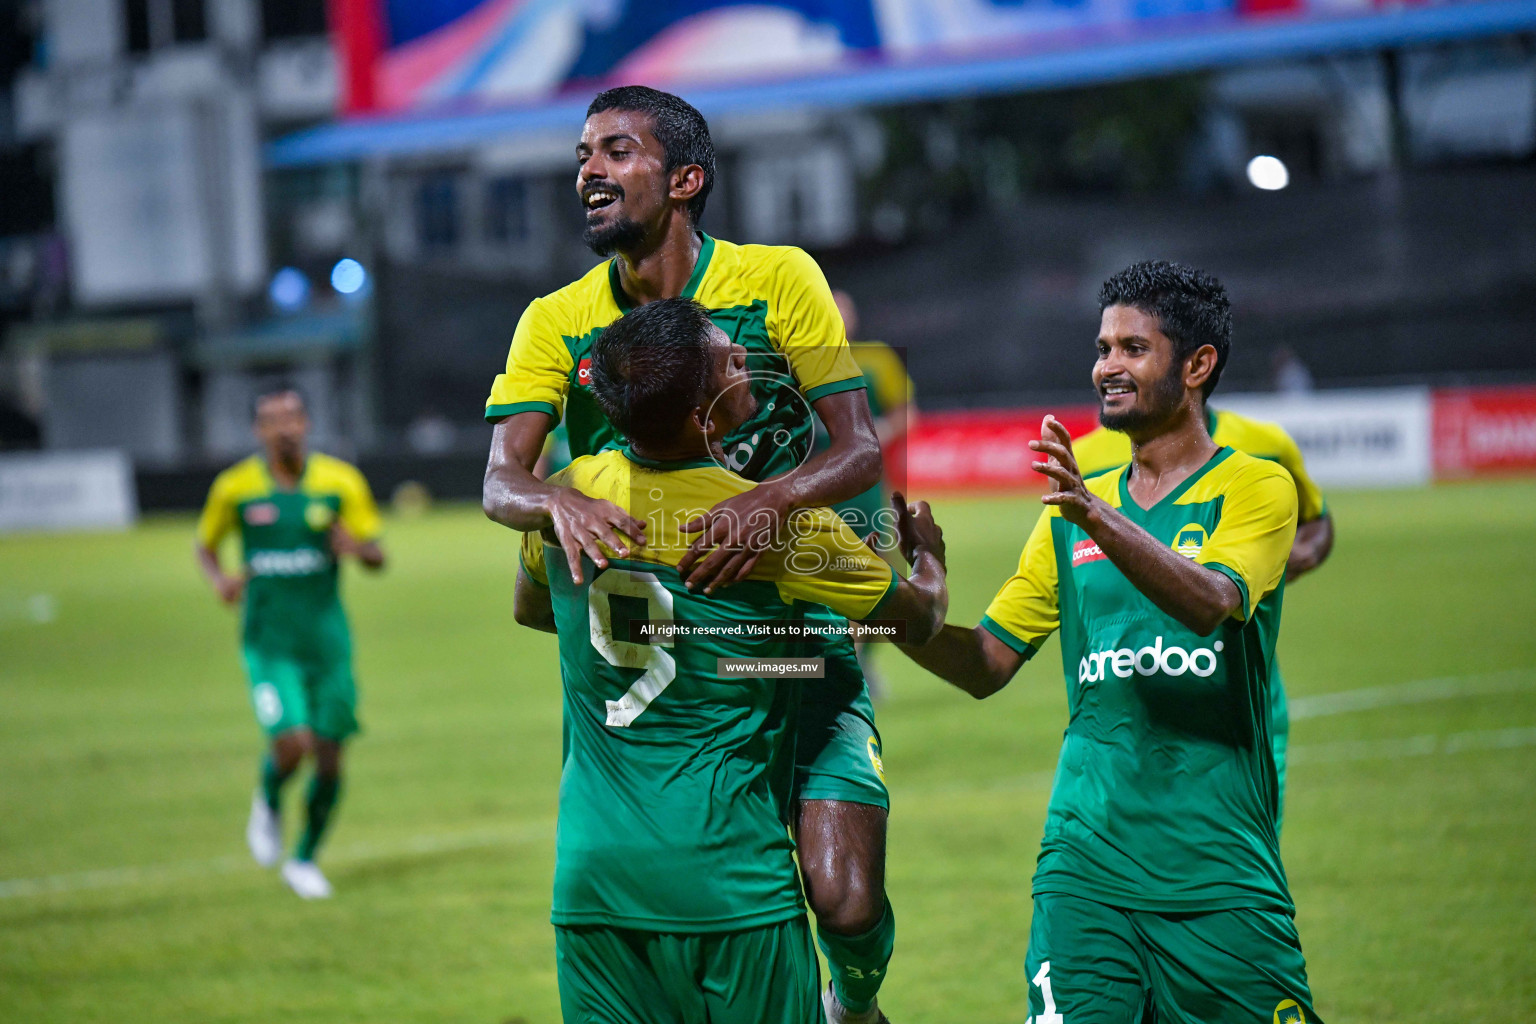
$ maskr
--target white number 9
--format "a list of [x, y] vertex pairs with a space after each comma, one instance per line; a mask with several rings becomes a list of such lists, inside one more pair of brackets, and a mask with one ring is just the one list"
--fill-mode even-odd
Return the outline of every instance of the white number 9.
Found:
[[606, 701], [606, 726], [617, 728], [628, 727], [674, 679], [676, 674], [676, 661], [665, 649], [673, 646], [670, 638], [659, 638], [653, 643], [636, 643], [613, 636], [610, 595], [644, 599], [647, 606], [647, 618], [653, 623], [671, 623], [673, 616], [673, 597], [660, 583], [655, 574], [621, 569], [608, 569], [596, 577], [589, 590], [589, 620], [592, 645], [611, 666], [645, 670], [618, 701]]

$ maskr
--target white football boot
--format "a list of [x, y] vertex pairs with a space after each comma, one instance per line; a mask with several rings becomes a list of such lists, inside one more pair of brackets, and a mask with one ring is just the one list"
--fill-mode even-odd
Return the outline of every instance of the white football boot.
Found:
[[260, 866], [268, 868], [278, 865], [283, 851], [280, 818], [270, 808], [261, 792], [257, 791], [253, 799], [246, 835], [248, 846], [253, 857]]
[[290, 859], [283, 864], [281, 871], [283, 880], [296, 894], [305, 899], [322, 899], [331, 897], [333, 893], [331, 885], [314, 862], [294, 860]]
[[867, 1011], [856, 1014], [846, 1008], [837, 998], [829, 982], [822, 996], [823, 1010], [828, 1024], [891, 1024], [879, 1009], [877, 1000], [873, 1001]]

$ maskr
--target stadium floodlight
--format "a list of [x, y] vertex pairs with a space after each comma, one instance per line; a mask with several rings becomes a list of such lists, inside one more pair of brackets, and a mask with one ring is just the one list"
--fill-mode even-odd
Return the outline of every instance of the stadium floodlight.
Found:
[[1284, 189], [1289, 183], [1289, 175], [1288, 168], [1279, 158], [1268, 155], [1260, 155], [1252, 158], [1247, 164], [1246, 171], [1249, 182], [1260, 190], [1272, 191]]
[[363, 288], [367, 280], [366, 270], [357, 260], [350, 258], [343, 258], [336, 263], [332, 269], [330, 281], [335, 291], [343, 295], [351, 295]]
[[269, 299], [275, 307], [286, 312], [292, 312], [302, 308], [310, 298], [311, 286], [310, 281], [304, 273], [295, 267], [285, 266], [275, 272], [269, 285]]

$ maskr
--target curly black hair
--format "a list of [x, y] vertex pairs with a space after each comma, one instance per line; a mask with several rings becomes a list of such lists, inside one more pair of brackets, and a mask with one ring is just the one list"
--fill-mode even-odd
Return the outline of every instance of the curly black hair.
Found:
[[715, 150], [707, 123], [698, 110], [678, 96], [645, 86], [631, 85], [608, 89], [592, 99], [585, 117], [613, 109], [643, 113], [652, 117], [652, 132], [662, 147], [666, 157], [666, 172], [688, 165], [698, 165], [703, 169], [704, 181], [698, 193], [689, 201], [688, 210], [694, 226], [700, 222], [715, 179], [716, 169]]
[[1203, 345], [1211, 345], [1217, 352], [1216, 368], [1203, 386], [1203, 396], [1208, 398], [1216, 386], [1229, 356], [1232, 328], [1231, 307], [1225, 288], [1213, 275], [1182, 264], [1161, 260], [1147, 260], [1135, 263], [1110, 277], [1102, 286], [1099, 295], [1099, 312], [1112, 305], [1130, 306], [1158, 319], [1160, 329], [1173, 342], [1176, 359], [1183, 359]]

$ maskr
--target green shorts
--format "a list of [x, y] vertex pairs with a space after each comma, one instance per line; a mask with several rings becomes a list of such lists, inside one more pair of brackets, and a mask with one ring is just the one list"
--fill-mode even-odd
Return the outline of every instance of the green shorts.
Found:
[[1199, 913], [1165, 914], [1123, 910], [1067, 894], [1036, 894], [1026, 967], [1029, 982], [1029, 1012], [1037, 1024], [1136, 1024], [1142, 1020], [1166, 1024], [1209, 1024], [1213, 1022], [1249, 1022], [1260, 1024], [1320, 1024], [1311, 1002], [1303, 955], [1291, 915], [1278, 911], [1243, 909]]
[[357, 699], [349, 646], [328, 657], [303, 657], [261, 649], [253, 645], [245, 645], [243, 652], [250, 688], [250, 696], [258, 723], [268, 735], [274, 737], [293, 728], [306, 727], [322, 738], [341, 742], [359, 730], [356, 714]]
[[819, 966], [806, 917], [804, 913], [780, 923], [733, 932], [674, 934], [591, 926], [555, 928], [557, 978], [564, 1024], [822, 1024]]
[[[874, 711], [851, 636], [843, 635], [827, 642], [813, 655], [825, 658], [825, 679], [804, 681], [797, 730], [796, 761], [793, 797], [798, 800], [830, 800], [875, 805], [889, 810], [889, 796], [884, 777], [880, 736], [874, 722]], [[820, 607], [815, 614], [832, 617], [831, 611]]]

